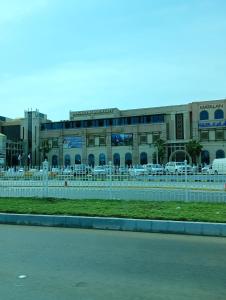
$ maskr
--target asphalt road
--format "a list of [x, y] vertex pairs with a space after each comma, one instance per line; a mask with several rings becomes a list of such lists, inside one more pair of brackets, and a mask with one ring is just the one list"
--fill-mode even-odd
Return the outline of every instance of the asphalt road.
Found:
[[226, 300], [226, 238], [141, 233], [61, 228], [33, 227], [6, 225], [0, 225], [0, 299], [7, 300], [75, 300], [99, 300], [108, 299], [137, 300], [164, 299], [181, 300], [185, 299], [200, 300]]

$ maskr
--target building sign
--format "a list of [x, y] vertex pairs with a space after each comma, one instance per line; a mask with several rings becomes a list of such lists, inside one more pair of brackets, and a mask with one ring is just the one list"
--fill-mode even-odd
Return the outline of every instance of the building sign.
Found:
[[133, 134], [112, 134], [111, 137], [111, 142], [112, 146], [128, 146], [133, 144]]
[[200, 105], [200, 110], [210, 109], [223, 108], [223, 104], [209, 104], [205, 105]]
[[71, 117], [79, 116], [88, 115], [104, 114], [108, 113], [112, 113], [117, 109], [115, 108], [110, 108], [106, 109], [92, 110], [83, 111], [71, 112], [70, 113]]
[[82, 137], [80, 136], [74, 136], [72, 137], [64, 137], [63, 144], [63, 148], [65, 149], [78, 148], [82, 148]]
[[225, 127], [226, 125], [226, 121], [215, 121], [211, 122], [199, 122], [199, 128], [203, 128], [218, 127]]

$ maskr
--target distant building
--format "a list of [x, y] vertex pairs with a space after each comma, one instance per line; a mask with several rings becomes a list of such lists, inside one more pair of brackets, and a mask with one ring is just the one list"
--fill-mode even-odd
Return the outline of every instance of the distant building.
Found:
[[10, 119], [0, 120], [1, 131], [6, 137], [6, 165], [30, 164], [39, 165], [46, 157], [52, 166], [60, 165], [62, 166], [83, 163], [91, 165], [108, 164], [110, 160], [114, 165], [134, 165], [158, 161], [158, 154], [154, 142], [160, 138], [164, 141], [165, 153], [162, 163], [172, 160], [181, 161], [186, 159], [190, 162], [191, 158], [186, 151], [185, 146], [188, 141], [192, 139], [199, 141], [204, 146], [198, 163], [210, 163], [215, 158], [225, 157], [226, 145], [226, 99], [218, 100], [195, 102], [183, 105], [123, 110], [112, 108], [83, 111], [70, 111], [69, 120], [53, 122], [47, 120], [47, 116], [36, 111], [25, 111], [24, 118], [11, 120]]

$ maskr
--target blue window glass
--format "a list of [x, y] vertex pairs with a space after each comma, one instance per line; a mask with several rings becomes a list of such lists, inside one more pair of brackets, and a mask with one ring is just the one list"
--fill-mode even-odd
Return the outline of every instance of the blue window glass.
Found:
[[58, 159], [57, 155], [53, 155], [52, 158], [52, 165], [53, 167], [57, 167], [58, 165]]
[[71, 162], [70, 155], [66, 154], [64, 159], [64, 163], [65, 167], [70, 166]]
[[139, 123], [139, 117], [135, 116], [133, 117], [131, 117], [131, 124], [135, 125]]
[[120, 166], [120, 157], [119, 153], [114, 153], [113, 158], [113, 164], [116, 166]]
[[130, 167], [131, 165], [132, 167], [132, 154], [130, 153], [126, 153], [125, 156], [125, 165]]
[[224, 114], [223, 110], [219, 109], [217, 109], [214, 113], [214, 118], [217, 119], [223, 119], [224, 118]]
[[103, 153], [102, 152], [99, 156], [99, 165], [105, 165], [106, 163], [105, 154]]
[[110, 119], [105, 119], [104, 122], [104, 127], [109, 127], [110, 125]]
[[202, 150], [201, 155], [201, 163], [204, 164], [209, 164], [210, 162], [210, 156], [208, 151], [206, 150]]
[[225, 152], [222, 150], [217, 150], [216, 153], [216, 158], [225, 158]]
[[200, 120], [208, 120], [209, 118], [209, 116], [208, 111], [201, 111], [200, 114]]
[[140, 164], [142, 165], [147, 164], [147, 153], [146, 152], [142, 152], [140, 155]]
[[92, 167], [94, 167], [95, 163], [95, 158], [93, 154], [89, 154], [88, 159], [88, 165]]
[[147, 116], [140, 116], [139, 119], [139, 123], [143, 124], [147, 123]]
[[157, 115], [153, 115], [149, 116], [151, 117], [151, 123], [164, 123], [164, 115], [163, 114], [159, 114]]
[[81, 164], [81, 155], [77, 154], [76, 156], [75, 154], [75, 164]]

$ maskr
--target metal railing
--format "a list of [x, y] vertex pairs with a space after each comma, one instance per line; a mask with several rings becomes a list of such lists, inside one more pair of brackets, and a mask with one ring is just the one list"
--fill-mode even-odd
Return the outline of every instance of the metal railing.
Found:
[[94, 173], [92, 169], [82, 172], [76, 172], [72, 169], [60, 168], [49, 169], [48, 165], [41, 168], [17, 169], [5, 169], [0, 171], [0, 197], [47, 197], [77, 199], [109, 199], [132, 200], [169, 201], [196, 201], [219, 202], [226, 202], [226, 175], [199, 174], [187, 174], [187, 171], [183, 174], [170, 174], [172, 175], [160, 174], [156, 175], [150, 174], [140, 174], [136, 175], [125, 171], [122, 174], [117, 172], [106, 172]]

